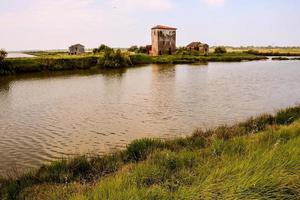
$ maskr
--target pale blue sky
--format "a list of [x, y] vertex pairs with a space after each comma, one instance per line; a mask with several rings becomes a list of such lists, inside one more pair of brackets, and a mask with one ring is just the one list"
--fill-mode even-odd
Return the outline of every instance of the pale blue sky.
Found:
[[160, 24], [178, 27], [178, 32], [177, 40], [179, 47], [193, 41], [205, 42], [211, 45], [231, 45], [235, 46], [248, 45], [255, 45], [264, 46], [268, 45], [291, 46], [300, 46], [300, 0], [294, 0], [168, 0], [0, 0], [0, 47], [9, 50], [48, 49], [63, 49], [74, 43], [81, 43], [89, 47], [95, 47], [103, 43], [115, 47], [127, 47], [134, 44], [139, 45], [145, 45], [150, 43], [150, 28], [155, 25]]

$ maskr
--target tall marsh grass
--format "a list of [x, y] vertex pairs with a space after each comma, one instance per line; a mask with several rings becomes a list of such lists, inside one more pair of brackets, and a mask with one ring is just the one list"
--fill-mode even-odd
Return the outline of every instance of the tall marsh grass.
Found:
[[[270, 196], [279, 199], [288, 199], [293, 198], [300, 194], [299, 170], [300, 142], [300, 121], [288, 127], [283, 125], [289, 125], [300, 119], [300, 106], [295, 106], [278, 112], [276, 115], [263, 115], [232, 126], [223, 126], [207, 131], [198, 130], [190, 137], [164, 141], [155, 139], [145, 139], [137, 140], [128, 145], [127, 149], [101, 157], [92, 157], [82, 156], [71, 159], [58, 161], [50, 165], [43, 166], [37, 170], [19, 177], [0, 179], [0, 199], [20, 199], [24, 195], [33, 200], [36, 195], [58, 195], [68, 188], [71, 192], [73, 187], [83, 189], [75, 193], [76, 199], [196, 199], [202, 199], [208, 197], [208, 199], [247, 199], [247, 194], [252, 199], [265, 199]], [[73, 192], [68, 193], [68, 198], [74, 197]], [[89, 188], [88, 192], [84, 191]]]

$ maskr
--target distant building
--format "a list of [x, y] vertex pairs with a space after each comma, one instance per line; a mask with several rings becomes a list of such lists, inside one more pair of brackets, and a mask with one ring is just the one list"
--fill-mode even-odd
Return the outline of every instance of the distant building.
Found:
[[176, 28], [174, 28], [166, 26], [159, 25], [154, 27], [153, 27], [151, 32], [152, 40], [152, 45], [150, 54], [154, 56], [166, 54], [172, 55], [176, 50]]
[[79, 44], [74, 44], [76, 45], [73, 45], [69, 47], [69, 54], [72, 55], [77, 55], [85, 53], [85, 47], [83, 45]]
[[200, 42], [194, 42], [190, 43], [186, 48], [189, 50], [192, 50], [199, 51], [205, 55], [208, 55], [209, 53], [209, 46], [208, 44], [204, 44]]

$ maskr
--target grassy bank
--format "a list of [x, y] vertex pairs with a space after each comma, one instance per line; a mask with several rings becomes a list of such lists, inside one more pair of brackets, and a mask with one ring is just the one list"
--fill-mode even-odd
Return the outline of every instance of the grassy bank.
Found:
[[265, 115], [231, 126], [223, 126], [213, 130], [203, 131], [197, 131], [190, 137], [166, 141], [151, 139], [144, 139], [135, 141], [129, 145], [126, 150], [101, 157], [88, 158], [84, 156], [68, 160], [58, 161], [49, 166], [44, 166], [37, 170], [17, 178], [5, 179], [0, 180], [1, 199], [196, 199], [222, 199], [226, 198], [239, 199], [296, 199], [300, 194], [300, 121], [300, 105], [279, 112], [275, 115]]
[[[82, 56], [70, 56], [65, 53], [59, 53], [51, 52], [53, 53], [39, 52], [37, 57], [33, 58], [15, 58], [5, 59], [0, 65], [0, 75], [6, 75], [26, 73], [49, 71], [77, 70], [85, 70], [93, 68], [109, 68], [105, 64], [104, 55], [102, 54], [95, 55], [91, 54], [87, 54]], [[155, 63], [156, 64], [177, 64], [207, 62], [233, 62], [248, 61], [265, 59], [267, 58], [263, 56], [259, 56], [243, 53], [229, 53], [225, 54], [212, 54], [208, 56], [177, 55], [164, 56], [154, 57], [144, 54], [138, 54], [127, 56], [130, 59], [128, 63], [132, 66]]]
[[[226, 47], [227, 51], [227, 52], [231, 52], [236, 53], [245, 52], [250, 53], [255, 55], [270, 56], [300, 56], [300, 48], [298, 47]], [[211, 48], [210, 51], [213, 52], [215, 48]]]
[[6, 75], [37, 72], [48, 71], [59, 71], [68, 70], [85, 69], [89, 69], [97, 65], [98, 60], [100, 59], [99, 56], [88, 55], [86, 56], [71, 56], [65, 55], [67, 56], [49, 56], [45, 57], [25, 58], [15, 58], [5, 59], [0, 65], [0, 75]]
[[238, 62], [245, 61], [262, 60], [267, 59], [266, 57], [262, 56], [257, 56], [249, 54], [241, 53], [227, 53], [225, 54], [211, 54], [208, 56], [204, 56], [182, 55], [169, 55], [153, 57], [143, 54], [132, 55], [131, 58], [133, 63], [136, 64], [146, 64], [150, 63], [159, 64], [182, 64], [197, 63], [218, 62]]

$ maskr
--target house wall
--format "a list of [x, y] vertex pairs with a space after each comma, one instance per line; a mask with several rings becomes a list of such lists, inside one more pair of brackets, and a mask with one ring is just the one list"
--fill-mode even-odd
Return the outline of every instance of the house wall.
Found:
[[152, 40], [152, 46], [151, 55], [157, 56], [158, 55], [165, 54], [174, 53], [176, 50], [176, 30], [155, 29], [154, 29], [152, 29], [152, 34], [151, 32]]
[[73, 54], [78, 54], [76, 55], [81, 54], [82, 54], [86, 51], [85, 50], [83, 46], [73, 46], [69, 48], [69, 53], [75, 55]]

